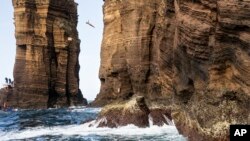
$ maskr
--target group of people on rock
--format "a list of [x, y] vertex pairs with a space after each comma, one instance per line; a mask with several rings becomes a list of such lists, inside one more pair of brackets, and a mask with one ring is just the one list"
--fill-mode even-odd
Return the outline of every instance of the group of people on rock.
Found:
[[11, 80], [11, 79], [6, 77], [5, 80], [6, 84], [3, 86], [5, 87], [0, 90], [0, 110], [4, 110], [4, 111], [8, 110], [7, 101], [8, 103], [8, 98], [9, 94], [13, 87], [14, 82], [12, 81]]
[[13, 81], [9, 78], [5, 77], [5, 81], [7, 85], [9, 85], [13, 86], [14, 81]]

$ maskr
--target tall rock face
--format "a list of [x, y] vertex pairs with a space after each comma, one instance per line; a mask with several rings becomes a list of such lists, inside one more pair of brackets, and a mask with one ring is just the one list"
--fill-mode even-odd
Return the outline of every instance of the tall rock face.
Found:
[[175, 44], [173, 45], [174, 63], [173, 69], [174, 73], [173, 79], [174, 91], [174, 106], [172, 114], [178, 129], [192, 140], [228, 140], [229, 124], [250, 124], [250, 80], [249, 69], [250, 63], [250, 2], [246, 0], [237, 0], [233, 1], [223, 0], [199, 0], [193, 1], [181, 0], [175, 2], [176, 23], [175, 40]]
[[160, 102], [162, 99], [165, 104], [166, 99], [171, 99], [172, 89], [171, 76], [172, 78], [172, 69], [171, 71], [173, 57], [172, 52], [172, 46], [167, 46], [173, 44], [174, 37], [170, 35], [174, 34], [173, 13], [166, 15], [166, 10], [172, 11], [173, 7], [169, 2], [160, 0], [125, 0], [121, 1], [117, 0], [106, 0], [103, 7], [104, 15], [104, 33], [101, 51], [101, 65], [99, 75], [101, 82], [101, 91], [95, 100], [92, 104], [96, 106], [102, 106], [117, 100], [124, 100], [128, 99], [134, 95], [144, 96], [147, 100]]
[[[104, 14], [104, 34], [101, 51], [101, 64], [100, 71], [101, 89], [99, 94], [92, 104], [96, 106], [102, 106], [113, 102], [126, 101], [135, 96], [144, 96], [146, 103], [151, 111], [156, 107], [170, 107], [172, 116], [179, 131], [191, 140], [229, 140], [229, 124], [250, 124], [250, 74], [250, 14], [250, 2], [247, 0], [236, 0], [232, 1], [224, 0], [124, 0], [106, 0], [103, 8]], [[107, 116], [107, 109], [105, 113]]]
[[76, 105], [83, 105], [85, 100], [82, 96], [81, 92], [79, 89], [79, 70], [80, 68], [78, 60], [78, 56], [80, 52], [80, 40], [78, 39], [77, 24], [78, 20], [77, 9], [77, 4], [72, 0], [13, 0], [15, 25], [16, 48], [16, 58], [14, 70], [14, 77], [15, 85], [13, 97], [16, 97], [16, 101], [12, 101], [10, 105], [25, 108], [40, 108]]

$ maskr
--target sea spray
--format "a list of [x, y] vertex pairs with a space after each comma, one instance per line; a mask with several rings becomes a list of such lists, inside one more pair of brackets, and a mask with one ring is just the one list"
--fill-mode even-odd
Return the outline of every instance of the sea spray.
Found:
[[[164, 125], [160, 127], [152, 124], [147, 128], [139, 128], [133, 125], [129, 125], [121, 127], [115, 128], [97, 128], [98, 122], [94, 120], [83, 124], [78, 124], [81, 120], [88, 121], [91, 119], [95, 119], [100, 111], [100, 109], [90, 108], [73, 108], [69, 109], [56, 109], [35, 111], [29, 110], [24, 110], [16, 112], [5, 113], [4, 116], [0, 114], [0, 121], [5, 118], [5, 120], [9, 119], [10, 125], [7, 125], [0, 122], [0, 134], [1, 141], [14, 140], [21, 140], [25, 139], [32, 140], [89, 140], [97, 141], [102, 140], [130, 140], [135, 141], [139, 140], [146, 141], [152, 140], [167, 141], [185, 141], [186, 139], [178, 133], [175, 127], [176, 126]], [[13, 129], [6, 130], [7, 126], [12, 126]], [[50, 122], [50, 126], [47, 125], [45, 121]], [[152, 122], [152, 118], [149, 117], [149, 122]], [[105, 118], [100, 121], [105, 122]], [[27, 117], [27, 114], [32, 115]], [[93, 126], [89, 126], [92, 124]]]

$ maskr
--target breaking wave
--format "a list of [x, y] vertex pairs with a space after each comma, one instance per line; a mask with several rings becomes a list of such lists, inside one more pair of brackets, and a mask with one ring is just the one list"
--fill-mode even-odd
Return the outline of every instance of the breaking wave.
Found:
[[[174, 125], [155, 126], [151, 124], [149, 128], [139, 128], [133, 125], [126, 126], [117, 128], [97, 128], [98, 123], [99, 121], [94, 120], [97, 116], [101, 109], [99, 108], [74, 107], [67, 109], [59, 109], [37, 110], [24, 110], [13, 112], [0, 112], [0, 141], [19, 140], [61, 140], [72, 140], [93, 141], [116, 141], [120, 140], [125, 141], [157, 141], [185, 141], [186, 139], [178, 133]], [[150, 116], [148, 120], [152, 120]]]

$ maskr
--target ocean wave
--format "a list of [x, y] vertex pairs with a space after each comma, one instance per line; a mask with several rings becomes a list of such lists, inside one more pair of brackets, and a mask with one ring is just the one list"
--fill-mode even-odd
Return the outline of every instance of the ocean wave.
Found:
[[161, 127], [157, 126], [152, 126], [148, 128], [139, 128], [133, 125], [128, 125], [123, 127], [115, 128], [104, 128], [88, 127], [90, 123], [85, 123], [87, 124], [77, 125], [62, 126], [52, 127], [35, 127], [20, 131], [14, 131], [10, 132], [0, 133], [1, 139], [2, 141], [13, 140], [28, 139], [37, 138], [45, 136], [62, 136], [60, 137], [81, 136], [84, 140], [84, 137], [95, 136], [111, 137], [110, 138], [110, 139], [114, 139], [119, 136], [122, 137], [129, 139], [134, 139], [139, 137], [144, 138], [162, 137], [160, 138], [163, 139], [168, 139], [185, 140], [178, 132], [175, 127], [176, 126], [171, 126], [165, 125]]
[[[133, 125], [128, 125], [123, 127], [113, 128], [97, 128], [98, 121], [93, 120], [89, 122], [82, 124], [73, 122], [69, 124], [62, 122], [66, 122], [70, 119], [73, 121], [80, 121], [84, 119], [87, 121], [92, 118], [97, 116], [101, 109], [99, 108], [71, 108], [67, 109], [57, 109], [51, 110], [31, 111], [33, 110], [25, 111], [14, 112], [8, 115], [12, 117], [2, 118], [0, 120], [4, 119], [7, 120], [12, 118], [11, 124], [15, 124], [12, 129], [6, 130], [0, 130], [0, 141], [23, 140], [71, 140], [94, 141], [105, 141], [126, 140], [139, 141], [137, 140], [146, 141], [153, 141], [157, 140], [161, 141], [185, 141], [185, 138], [179, 134], [175, 126], [165, 125], [160, 127], [152, 125], [147, 128], [139, 128]], [[53, 124], [49, 126], [45, 124], [42, 118], [48, 122], [58, 122], [61, 124]], [[20, 120], [25, 123], [25, 127], [21, 128], [20, 127]], [[0, 123], [0, 126], [9, 126], [8, 124]], [[36, 122], [34, 123], [30, 127], [30, 122]], [[21, 116], [24, 119], [20, 119]]]

